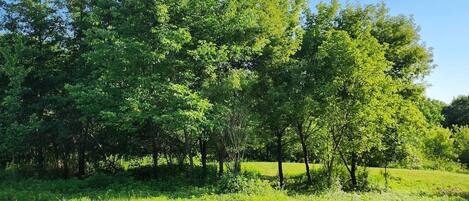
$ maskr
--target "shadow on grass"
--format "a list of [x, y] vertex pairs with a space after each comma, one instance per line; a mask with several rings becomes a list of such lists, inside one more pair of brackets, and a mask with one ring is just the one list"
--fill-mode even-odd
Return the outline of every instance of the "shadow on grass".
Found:
[[152, 168], [140, 168], [111, 174], [99, 173], [82, 180], [74, 178], [66, 180], [60, 179], [24, 179], [6, 180], [2, 179], [0, 182], [0, 200], [50, 200], [79, 199], [100, 200], [119, 199], [128, 200], [138, 198], [160, 197], [173, 199], [180, 198], [196, 198], [204, 195], [213, 193], [216, 182], [216, 171], [215, 167], [209, 166], [208, 170], [205, 176], [201, 167], [196, 167], [190, 171], [181, 170], [178, 166], [162, 166], [158, 168], [158, 177], [152, 177]]

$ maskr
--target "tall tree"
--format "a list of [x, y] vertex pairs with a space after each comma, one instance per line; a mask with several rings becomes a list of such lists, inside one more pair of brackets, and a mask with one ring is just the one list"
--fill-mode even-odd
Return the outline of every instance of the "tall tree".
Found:
[[324, 85], [328, 102], [326, 106], [330, 112], [329, 114], [338, 115], [331, 122], [339, 133], [338, 140], [334, 140], [334, 144], [343, 162], [350, 174], [352, 188], [356, 188], [358, 184], [356, 173], [359, 162], [362, 159], [361, 154], [368, 150], [379, 141], [377, 137], [376, 110], [380, 106], [379, 101], [386, 98], [384, 91], [391, 82], [384, 72], [390, 66], [384, 57], [384, 53], [380, 45], [377, 40], [370, 39], [370, 34], [366, 32], [354, 39], [349, 36], [349, 34], [343, 31], [330, 31], [326, 40], [320, 47], [319, 52], [319, 65], [331, 70], [326, 76], [330, 76], [330, 81]]
[[[17, 88], [9, 90], [17, 99], [20, 109], [17, 122], [13, 124], [8, 123], [7, 127], [12, 126], [17, 128], [16, 124], [28, 126], [29, 122], [34, 126], [24, 132], [12, 132], [11, 135], [22, 135], [23, 141], [18, 141], [27, 148], [20, 153], [24, 155], [31, 155], [35, 158], [37, 170], [42, 171], [46, 164], [46, 155], [52, 150], [54, 134], [51, 130], [57, 117], [56, 98], [59, 94], [64, 81], [63, 66], [62, 59], [65, 51], [63, 47], [66, 33], [64, 20], [60, 13], [61, 4], [56, 2], [18, 1], [1, 1], [0, 6], [4, 12], [1, 17], [0, 29], [2, 33], [2, 42], [5, 46], [3, 53], [6, 67], [5, 72], [12, 82], [10, 87]], [[18, 78], [15, 73], [19, 73]], [[23, 90], [19, 89], [22, 85]]]

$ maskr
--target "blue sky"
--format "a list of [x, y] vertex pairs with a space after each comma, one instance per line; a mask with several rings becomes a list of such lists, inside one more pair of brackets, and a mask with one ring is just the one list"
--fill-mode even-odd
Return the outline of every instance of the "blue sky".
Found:
[[[404, 14], [413, 16], [416, 23], [421, 27], [420, 34], [422, 39], [428, 47], [433, 48], [434, 58], [434, 62], [437, 66], [433, 71], [424, 81], [430, 85], [425, 93], [428, 97], [450, 103], [455, 96], [462, 95], [469, 95], [469, 0], [384, 0], [392, 15]], [[381, 2], [383, 0], [360, 0], [359, 2], [363, 4], [373, 4]], [[316, 4], [319, 0], [310, 0], [312, 5]], [[352, 0], [348, 2], [355, 3], [359, 1]], [[347, 0], [341, 0], [342, 4]], [[329, 2], [329, 0], [324, 1]]]

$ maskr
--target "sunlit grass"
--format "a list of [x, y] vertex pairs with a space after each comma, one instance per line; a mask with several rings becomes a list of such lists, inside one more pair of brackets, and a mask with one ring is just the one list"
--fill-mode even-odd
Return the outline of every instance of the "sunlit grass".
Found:
[[[416, 193], [418, 192], [433, 193], [449, 191], [450, 192], [469, 192], [469, 174], [456, 173], [432, 170], [413, 170], [388, 168], [391, 178], [389, 181], [389, 186], [393, 191], [400, 192], [412, 192]], [[277, 176], [278, 174], [277, 163], [273, 162], [246, 162], [242, 164], [245, 171], [253, 171], [265, 176]], [[297, 176], [305, 174], [305, 168], [303, 163], [283, 163], [284, 174], [286, 177], [293, 176]], [[370, 174], [370, 179], [373, 185], [381, 186], [384, 187], [384, 177], [382, 174], [385, 168], [367, 168]], [[320, 167], [320, 165], [315, 164], [310, 167], [315, 170]]]

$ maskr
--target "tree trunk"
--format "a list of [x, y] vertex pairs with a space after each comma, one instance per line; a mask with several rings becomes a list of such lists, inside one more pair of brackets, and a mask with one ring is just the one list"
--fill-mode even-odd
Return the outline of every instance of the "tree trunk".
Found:
[[350, 171], [352, 186], [352, 187], [355, 191], [358, 185], [357, 184], [356, 172], [357, 166], [357, 157], [355, 153], [352, 153], [351, 160], [351, 166]]
[[238, 174], [241, 170], [241, 160], [240, 153], [237, 153], [234, 160], [234, 169], [233, 167], [234, 174]]
[[180, 170], [183, 170], [184, 168], [184, 166], [185, 154], [177, 154], [178, 164]]
[[184, 131], [184, 135], [185, 141], [184, 145], [185, 149], [185, 154], [189, 159], [189, 161], [190, 169], [193, 170], [194, 164], [191, 148], [191, 142], [189, 134], [185, 129]]
[[64, 179], [68, 179], [69, 175], [68, 159], [69, 155], [68, 150], [69, 149], [65, 148], [63, 156], [63, 177]]
[[42, 146], [40, 146], [38, 147], [37, 158], [37, 170], [40, 174], [41, 176], [44, 171], [44, 150]]
[[200, 146], [201, 158], [202, 168], [203, 176], [205, 177], [207, 173], [207, 151], [206, 142], [201, 138], [199, 138]]
[[174, 165], [173, 160], [173, 156], [170, 154], [168, 154], [169, 160], [169, 165], [172, 166]]
[[303, 132], [303, 127], [301, 123], [298, 123], [297, 126], [297, 131], [300, 138], [301, 143], [302, 147], [304, 160], [306, 172], [308, 184], [312, 184], [312, 180], [310, 172], [309, 163], [308, 152], [306, 144], [306, 138]]
[[301, 142], [302, 147], [303, 151], [305, 167], [306, 171], [307, 179], [309, 184], [312, 184], [312, 179], [311, 177], [309, 163], [308, 152], [306, 144], [304, 137], [302, 137]]
[[[352, 148], [351, 155], [351, 159], [350, 163], [351, 163], [350, 171], [352, 187], [353, 190], [356, 190], [358, 185], [356, 184], [358, 184], [356, 176], [357, 162], [357, 155], [355, 150], [353, 146]], [[355, 141], [355, 133], [349, 128], [351, 136], [350, 140], [351, 142]]]
[[54, 143], [54, 151], [56, 164], [55, 165], [55, 169], [58, 170], [60, 169], [60, 156], [59, 147], [58, 145]]
[[328, 184], [328, 186], [332, 186], [333, 182], [333, 170], [334, 162], [335, 158], [334, 155], [332, 155], [327, 168]]
[[167, 165], [169, 166], [173, 166], [173, 163], [171, 155], [165, 152], [164, 155], [164, 156], [166, 160]]
[[78, 155], [78, 175], [80, 178], [84, 177], [85, 173], [85, 154], [84, 143], [85, 142], [81, 141], [79, 146]]
[[153, 171], [153, 176], [156, 177], [157, 177], [158, 173], [157, 171], [158, 161], [158, 150], [156, 138], [155, 136], [152, 140], [152, 157], [153, 163], [152, 167]]
[[388, 175], [389, 177], [387, 170], [387, 161], [384, 167], [384, 171], [385, 183], [385, 187], [387, 190], [388, 186]]
[[276, 136], [277, 134], [277, 152], [278, 170], [278, 174], [279, 178], [280, 188], [283, 188], [284, 186], [283, 168], [282, 165], [282, 132], [278, 131], [277, 130]]
[[224, 172], [224, 157], [223, 150], [224, 149], [220, 148], [218, 150], [218, 166], [219, 164], [218, 170], [218, 174], [219, 178], [221, 178]]
[[189, 160], [190, 170], [192, 171], [194, 168], [194, 164], [193, 155], [191, 150], [189, 150]]

